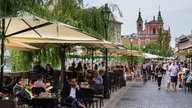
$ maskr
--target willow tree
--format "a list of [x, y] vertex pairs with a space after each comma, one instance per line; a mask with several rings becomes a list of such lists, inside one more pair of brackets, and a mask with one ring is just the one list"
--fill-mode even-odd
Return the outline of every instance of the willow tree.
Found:
[[[17, 2], [19, 2], [22, 4], [21, 9], [29, 12], [46, 19], [55, 20], [74, 26], [79, 28], [89, 33], [102, 39], [104, 38], [104, 25], [102, 13], [103, 9], [103, 6], [99, 8], [90, 8], [84, 9], [83, 4], [83, 0], [58, 0], [58, 2], [53, 4], [52, 0], [34, 0], [27, 2], [21, 0]], [[43, 63], [49, 62], [50, 64], [56, 66], [54, 67], [58, 67], [60, 64], [63, 65], [63, 54], [67, 52], [62, 49], [63, 48], [54, 48], [50, 49], [40, 49], [42, 50], [32, 52], [31, 55], [25, 55], [27, 56], [33, 56], [33, 59], [28, 60], [32, 62], [35, 60], [41, 61]], [[115, 18], [113, 14], [113, 11], [117, 10], [120, 12], [117, 6], [118, 5], [110, 5], [110, 20], [111, 20], [109, 25], [109, 37], [113, 36], [114, 27], [115, 25], [114, 20]], [[26, 64], [24, 60], [22, 62], [13, 57], [11, 57], [11, 61], [12, 65], [15, 65], [12, 71], [19, 71], [21, 70], [16, 70], [23, 68], [14, 68], [20, 65], [18, 65], [18, 63], [22, 64]], [[17, 52], [18, 53], [12, 51], [11, 56], [17, 54], [17, 56], [22, 56]], [[50, 6], [54, 7], [50, 11]], [[59, 57], [62, 57], [61, 61], [59, 61]], [[23, 55], [22, 55], [24, 59], [25, 56]], [[27, 67], [31, 67], [30, 65]], [[36, 5], [33, 4], [35, 3]]]
[[[44, 16], [46, 15], [48, 11], [45, 9], [51, 2], [51, 0], [1, 0], [0, 3], [0, 16], [1, 18], [8, 17], [15, 17], [20, 13], [24, 12], [24, 11], [38, 15], [42, 15]], [[28, 70], [31, 66], [32, 61], [33, 63], [33, 54], [28, 54], [32, 52], [15, 51], [11, 51], [11, 55], [10, 59], [11, 69], [14, 71], [21, 71]], [[26, 65], [23, 65], [24, 64]]]

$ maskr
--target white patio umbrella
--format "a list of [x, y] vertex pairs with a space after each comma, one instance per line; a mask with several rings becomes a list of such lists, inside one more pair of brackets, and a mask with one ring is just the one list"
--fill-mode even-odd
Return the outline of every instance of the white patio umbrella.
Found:
[[10, 37], [35, 38], [44, 38], [61, 39], [66, 40], [81, 41], [88, 40], [86, 41], [100, 40], [86, 33], [79, 29], [68, 25], [60, 22], [53, 21], [49, 21], [38, 17], [27, 13], [25, 11], [21, 17], [7, 18], [5, 18], [5, 30], [6, 28], [5, 35], [6, 37]]
[[[6, 40], [5, 43], [5, 49], [8, 50], [18, 50], [29, 51], [38, 49], [38, 48], [24, 43], [22, 42], [15, 41], [11, 40]], [[1, 46], [1, 41], [0, 44]]]
[[[40, 43], [38, 42], [45, 43], [51, 43], [51, 42], [56, 44], [60, 41], [57, 40], [64, 41], [66, 42], [64, 43], [83, 43], [82, 41], [90, 43], [91, 42], [93, 43], [98, 41], [99, 43], [100, 39], [94, 37], [88, 34], [77, 28], [70, 26], [66, 24], [54, 21], [49, 21], [30, 14], [25, 12], [23, 14], [18, 17], [1, 18], [0, 20], [2, 20], [2, 39], [1, 60], [1, 64], [3, 64], [4, 52], [4, 39], [7, 38], [11, 38], [17, 40], [17, 41], [27, 43], [36, 41], [36, 43]], [[3, 76], [3, 65], [1, 68], [1, 74], [0, 76]], [[61, 64], [62, 68], [61, 71], [63, 71], [64, 71], [64, 64]], [[62, 44], [64, 48], [70, 44], [63, 44], [64, 42]], [[0, 86], [2, 86], [2, 77], [0, 80], [1, 85]], [[62, 72], [62, 76], [63, 76], [63, 72]], [[24, 38], [25, 40], [25, 41], [23, 40]]]

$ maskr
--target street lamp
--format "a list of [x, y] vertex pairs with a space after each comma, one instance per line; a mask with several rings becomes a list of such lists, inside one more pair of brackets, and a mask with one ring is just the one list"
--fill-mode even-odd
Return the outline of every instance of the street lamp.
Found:
[[[130, 39], [131, 47], [131, 51], [132, 51], [133, 39], [134, 38], [132, 33]], [[131, 55], [131, 67], [132, 65], [132, 53]]]
[[[106, 47], [105, 51], [106, 57], [106, 71], [104, 77], [104, 98], [105, 98], [109, 99], [110, 97], [110, 91], [109, 93], [110, 87], [110, 77], [108, 73], [108, 50]], [[108, 4], [105, 4], [105, 6], [103, 10], [103, 17], [104, 23], [105, 35], [105, 39], [107, 42], [108, 38], [108, 26], [110, 14], [110, 11], [108, 7]]]
[[160, 60], [159, 53], [160, 51], [158, 49], [157, 53], [158, 51], [158, 59], [157, 57], [158, 61]]
[[[144, 51], [146, 47], [145, 43], [143, 46], [143, 52], [146, 53]], [[144, 62], [145, 60], [145, 54], [144, 56]]]

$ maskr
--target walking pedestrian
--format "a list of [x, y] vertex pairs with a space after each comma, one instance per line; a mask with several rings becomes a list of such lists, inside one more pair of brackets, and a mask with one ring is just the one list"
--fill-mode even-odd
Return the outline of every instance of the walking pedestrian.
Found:
[[160, 90], [161, 84], [162, 79], [164, 70], [163, 69], [161, 64], [159, 63], [157, 68], [156, 68], [157, 82], [158, 86], [158, 90]]
[[155, 66], [153, 60], [150, 66], [151, 79], [153, 82], [155, 79]]
[[171, 80], [172, 91], [175, 92], [178, 78], [177, 73], [178, 75], [179, 69], [178, 65], [176, 65], [175, 61], [172, 61], [172, 64], [171, 64], [169, 69]]

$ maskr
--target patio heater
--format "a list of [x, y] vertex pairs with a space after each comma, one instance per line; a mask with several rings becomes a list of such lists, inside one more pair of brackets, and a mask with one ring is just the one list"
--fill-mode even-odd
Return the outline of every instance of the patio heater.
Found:
[[[106, 61], [105, 65], [106, 63], [106, 71], [104, 75], [104, 98], [109, 99], [110, 97], [110, 91], [109, 93], [110, 87], [110, 77], [108, 73], [108, 50], [106, 47], [105, 51]], [[106, 3], [103, 11], [103, 19], [104, 23], [105, 35], [105, 39], [107, 42], [108, 38], [108, 25], [109, 21], [110, 11], [108, 7], [108, 3], [107, 5]]]

